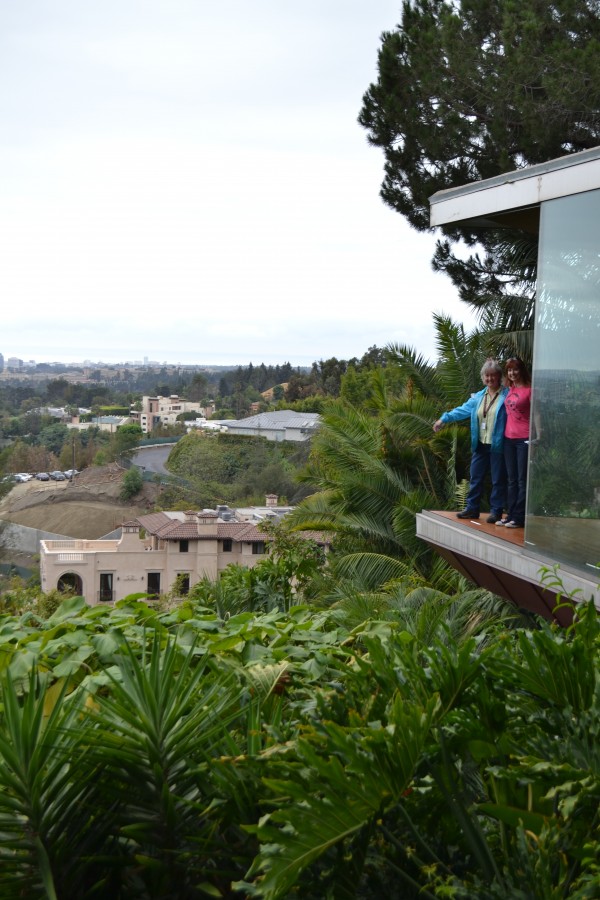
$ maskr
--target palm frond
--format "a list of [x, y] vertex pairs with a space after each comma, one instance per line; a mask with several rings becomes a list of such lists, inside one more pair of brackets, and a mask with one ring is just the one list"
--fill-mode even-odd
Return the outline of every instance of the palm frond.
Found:
[[127, 642], [117, 661], [118, 676], [111, 676], [111, 694], [98, 697], [97, 719], [99, 726], [91, 735], [91, 758], [101, 760], [109, 775], [104, 786], [107, 795], [119, 809], [119, 829], [122, 837], [126, 836], [130, 868], [137, 853], [153, 863], [146, 867], [144, 877], [151, 880], [154, 891], [181, 895], [197, 881], [207, 863], [196, 850], [204, 842], [210, 843], [211, 824], [207, 814], [209, 782], [198, 774], [226, 745], [228, 727], [239, 713], [239, 687], [232, 671], [224, 669], [217, 675], [211, 673], [206, 662], [198, 665], [194, 646], [182, 650], [173, 639], [165, 643], [155, 639], [139, 658]]
[[395, 363], [401, 370], [405, 383], [410, 383], [412, 391], [416, 391], [425, 396], [434, 397], [444, 392], [439, 382], [436, 367], [421, 354], [411, 347], [392, 343], [385, 348], [391, 362]]
[[445, 388], [446, 408], [452, 408], [462, 402], [481, 386], [480, 370], [488, 354], [485, 342], [485, 333], [477, 329], [467, 335], [462, 324], [453, 322], [448, 316], [436, 313], [433, 317], [436, 331], [436, 343], [440, 359], [439, 366], [439, 377]]
[[412, 566], [408, 562], [380, 554], [362, 552], [360, 553], [348, 554], [336, 561], [335, 572], [344, 578], [353, 580], [356, 585], [360, 585], [362, 591], [372, 591], [379, 586], [391, 581], [408, 576], [411, 572]]
[[83, 896], [94, 881], [93, 853], [101, 853], [107, 837], [107, 821], [93, 763], [85, 761], [82, 747], [86, 730], [78, 720], [83, 710], [77, 698], [66, 701], [67, 684], [47, 703], [49, 679], [33, 670], [25, 694], [19, 696], [11, 678], [5, 677], [2, 686], [3, 715], [0, 727], [0, 863], [2, 870], [2, 896], [7, 898], [39, 895], [54, 900], [59, 896]]

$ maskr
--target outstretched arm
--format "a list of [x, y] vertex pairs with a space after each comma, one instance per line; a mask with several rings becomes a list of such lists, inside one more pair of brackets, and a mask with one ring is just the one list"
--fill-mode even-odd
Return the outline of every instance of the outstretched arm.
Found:
[[462, 405], [448, 412], [443, 413], [441, 417], [433, 424], [433, 431], [437, 432], [446, 425], [454, 422], [463, 421], [470, 418], [473, 405], [478, 403], [479, 399], [479, 395], [473, 395]]

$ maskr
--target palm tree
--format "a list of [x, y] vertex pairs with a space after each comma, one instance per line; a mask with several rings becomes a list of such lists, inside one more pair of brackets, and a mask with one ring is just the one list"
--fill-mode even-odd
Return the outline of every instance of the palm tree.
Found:
[[460, 479], [468, 470], [470, 440], [466, 428], [457, 425], [435, 434], [431, 426], [443, 410], [454, 407], [479, 387], [481, 366], [486, 357], [486, 336], [478, 330], [467, 336], [463, 327], [442, 316], [435, 316], [440, 363], [433, 365], [409, 347], [394, 345], [387, 348], [388, 368], [395, 369], [397, 389], [392, 393], [388, 386], [391, 380], [383, 368], [372, 370], [368, 400], [362, 408], [339, 399], [326, 404], [303, 479], [318, 490], [302, 502], [289, 520], [297, 528], [335, 531], [337, 552], [333, 557], [336, 575], [358, 578], [362, 589], [375, 590], [389, 581], [416, 575], [427, 580], [435, 576], [436, 585], [447, 591], [451, 581], [447, 567], [434, 562], [436, 556], [415, 536], [415, 514], [424, 508], [441, 509], [452, 508]]

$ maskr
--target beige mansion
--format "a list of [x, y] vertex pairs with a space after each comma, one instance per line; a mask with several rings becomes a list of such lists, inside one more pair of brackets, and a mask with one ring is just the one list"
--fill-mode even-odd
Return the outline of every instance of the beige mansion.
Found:
[[[198, 512], [158, 512], [140, 516], [123, 524], [120, 537], [115, 539], [85, 540], [80, 539], [44, 540], [40, 541], [40, 562], [41, 586], [44, 591], [72, 589], [90, 605], [106, 602], [116, 602], [132, 594], [145, 593], [156, 596], [171, 590], [176, 583], [182, 595], [205, 576], [213, 580], [231, 563], [252, 567], [266, 556], [268, 535], [260, 521], [246, 521], [236, 512], [226, 507]], [[279, 518], [274, 509], [265, 518]]]

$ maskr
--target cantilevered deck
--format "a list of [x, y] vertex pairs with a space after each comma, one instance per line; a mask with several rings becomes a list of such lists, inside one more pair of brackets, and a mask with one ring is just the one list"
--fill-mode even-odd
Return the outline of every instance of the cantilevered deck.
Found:
[[[485, 514], [478, 520], [459, 520], [452, 511], [424, 511], [417, 515], [417, 536], [429, 543], [455, 568], [474, 583], [513, 602], [519, 607], [567, 625], [572, 618], [567, 608], [554, 612], [560, 587], [541, 582], [544, 571], [552, 572], [555, 562], [542, 556], [525, 543], [523, 529], [507, 529], [485, 523]], [[587, 601], [593, 596], [600, 607], [599, 577], [587, 577], [576, 569], [561, 564], [558, 571], [564, 594], [574, 593], [576, 600]]]

